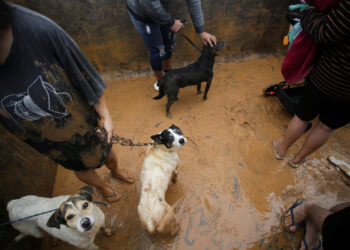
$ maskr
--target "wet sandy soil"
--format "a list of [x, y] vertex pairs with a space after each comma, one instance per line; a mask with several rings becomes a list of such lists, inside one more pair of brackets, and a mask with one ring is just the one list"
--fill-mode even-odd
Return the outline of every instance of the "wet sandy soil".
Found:
[[[283, 232], [280, 227], [280, 215], [292, 202], [301, 197], [315, 199], [322, 206], [329, 207], [339, 202], [350, 199], [350, 181], [327, 161], [327, 156], [332, 155], [350, 162], [350, 126], [339, 129], [321, 149], [312, 155], [311, 160], [299, 169], [291, 169], [285, 161], [279, 161], [274, 158], [271, 142], [274, 138], [282, 136], [290, 118], [273, 97], [262, 96], [262, 89], [270, 84], [279, 82], [282, 78], [280, 71], [282, 57], [268, 56], [261, 57], [253, 56], [245, 59], [216, 65], [213, 82], [206, 102], [197, 94], [195, 86], [182, 89], [179, 94], [179, 99], [171, 108], [173, 119], [166, 118], [165, 111], [166, 97], [159, 101], [151, 100], [157, 94], [153, 89], [153, 76], [145, 76], [109, 81], [106, 96], [113, 118], [116, 134], [140, 142], [150, 142], [150, 136], [173, 124], [178, 125], [190, 140], [179, 152], [180, 160], [178, 182], [170, 186], [167, 192], [166, 199], [175, 209], [182, 230], [176, 237], [168, 239], [148, 236], [141, 227], [138, 219], [137, 208], [140, 191], [140, 183], [138, 179], [146, 149], [115, 146], [121, 167], [129, 170], [137, 179], [134, 185], [124, 184], [110, 177], [106, 168], [98, 169], [99, 176], [123, 195], [122, 200], [112, 204], [110, 208], [102, 208], [106, 214], [109, 226], [115, 230], [114, 236], [109, 237], [99, 234], [95, 242], [102, 249], [271, 249], [292, 249], [298, 247], [302, 233], [291, 235]], [[71, 194], [84, 185], [69, 171], [59, 167], [53, 195]], [[53, 248], [51, 239], [46, 238], [42, 249], [75, 249], [65, 243]], [[293, 155], [304, 140], [305, 136], [290, 149], [289, 156]], [[104, 200], [97, 194], [97, 200]]]

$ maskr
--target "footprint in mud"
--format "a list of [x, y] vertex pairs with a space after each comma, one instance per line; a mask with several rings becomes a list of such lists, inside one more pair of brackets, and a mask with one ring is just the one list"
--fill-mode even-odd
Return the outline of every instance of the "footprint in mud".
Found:
[[[215, 224], [221, 213], [221, 209], [219, 207], [215, 212], [211, 212], [206, 209], [201, 207], [201, 208], [194, 211], [190, 214], [190, 221], [188, 225], [186, 230], [184, 239], [185, 243], [189, 246], [193, 246], [196, 240], [196, 236], [198, 235], [202, 236], [209, 237], [210, 234], [214, 233], [216, 229]], [[212, 237], [214, 242], [216, 237]], [[213, 243], [216, 245], [216, 242]]]
[[251, 124], [252, 124], [248, 116], [248, 112], [247, 110], [251, 101], [250, 99], [244, 99], [244, 100], [237, 103], [230, 108], [228, 114], [230, 118], [231, 122], [233, 122], [243, 129], [239, 132], [239, 136], [246, 137], [252, 137], [256, 136], [256, 133], [254, 129]]

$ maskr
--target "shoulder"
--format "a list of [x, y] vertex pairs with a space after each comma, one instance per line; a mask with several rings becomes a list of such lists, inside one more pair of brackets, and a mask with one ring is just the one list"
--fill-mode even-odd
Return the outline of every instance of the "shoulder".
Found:
[[26, 36], [30, 39], [35, 39], [45, 42], [49, 40], [57, 42], [58, 41], [63, 41], [69, 37], [63, 29], [53, 21], [47, 17], [39, 13], [18, 5], [10, 4], [14, 11], [14, 26], [16, 27], [17, 31]]

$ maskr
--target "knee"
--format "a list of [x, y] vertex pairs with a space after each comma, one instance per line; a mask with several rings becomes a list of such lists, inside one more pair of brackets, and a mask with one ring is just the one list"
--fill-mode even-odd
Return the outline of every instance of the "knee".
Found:
[[319, 121], [317, 125], [319, 129], [327, 133], [331, 133], [334, 129], [330, 128], [329, 126], [324, 123], [320, 121]]

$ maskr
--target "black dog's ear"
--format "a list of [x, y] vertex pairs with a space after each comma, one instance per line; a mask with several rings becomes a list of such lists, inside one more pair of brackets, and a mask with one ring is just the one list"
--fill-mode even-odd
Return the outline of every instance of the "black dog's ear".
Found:
[[93, 196], [94, 190], [92, 186], [85, 186], [81, 188], [78, 193], [79, 195], [85, 197], [88, 201], [92, 202], [93, 198]]
[[47, 222], [47, 224], [46, 224], [48, 227], [60, 229], [60, 225], [63, 224], [65, 224], [65, 220], [61, 216], [60, 210], [58, 210], [54, 212], [51, 216]]
[[163, 142], [163, 138], [161, 134], [156, 134], [158, 135], [152, 135], [151, 138], [153, 140], [159, 144], [162, 144]]

